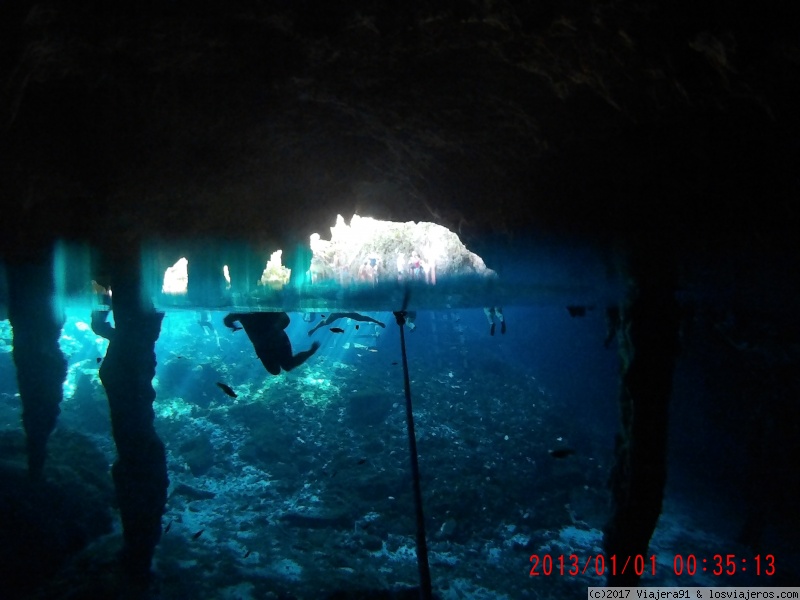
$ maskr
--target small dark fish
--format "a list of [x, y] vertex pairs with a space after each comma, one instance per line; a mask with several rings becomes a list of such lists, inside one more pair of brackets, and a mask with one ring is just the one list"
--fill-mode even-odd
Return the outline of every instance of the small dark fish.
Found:
[[390, 364], [395, 365], [399, 364], [398, 363], [397, 361], [394, 361]]
[[192, 535], [192, 539], [195, 540], [199, 539], [203, 533], [204, 531], [204, 529], [202, 529]]
[[587, 307], [575, 305], [571, 305], [566, 307], [571, 317], [583, 317], [586, 315]]
[[334, 470], [331, 476], [331, 478], [335, 477], [337, 475], [338, 471], [339, 470]]
[[244, 558], [246, 558], [250, 556], [251, 552], [252, 551], [248, 549], [245, 553], [243, 557]]
[[356, 331], [357, 330], [359, 329], [359, 325], [357, 323], [355, 326]]
[[325, 315], [323, 314], [320, 315], [322, 319], [325, 319]]
[[164, 533], [168, 533], [170, 531], [171, 527], [173, 521], [171, 519], [167, 525], [166, 525], [164, 529]]
[[235, 323], [230, 326], [232, 332], [235, 332], [242, 329], [242, 327], [237, 325]]
[[233, 398], [237, 398], [237, 394], [236, 393], [231, 387], [226, 384], [221, 382], [217, 382], [216, 384], [224, 393]]
[[96, 363], [98, 364], [102, 363], [103, 359], [102, 357], [97, 357], [96, 359]]
[[336, 327], [331, 327], [330, 330], [331, 332], [336, 333], [344, 333], [344, 331], [342, 328]]
[[367, 459], [365, 458], [360, 458], [357, 463], [358, 465], [362, 465], [366, 463], [367, 461]]
[[560, 448], [562, 449], [550, 450], [549, 453], [551, 457], [559, 459], [565, 458], [574, 454], [575, 454], [575, 450], [571, 448]]

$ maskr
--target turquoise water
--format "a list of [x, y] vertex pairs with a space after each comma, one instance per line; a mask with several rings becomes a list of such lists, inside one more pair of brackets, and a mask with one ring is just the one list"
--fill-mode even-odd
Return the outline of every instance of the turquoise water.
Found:
[[[211, 327], [200, 326], [196, 311], [167, 311], [156, 347], [156, 427], [167, 448], [170, 489], [164, 520], [166, 530], [156, 554], [155, 567], [164, 597], [317, 598], [342, 590], [388, 589], [417, 584], [414, 513], [407, 441], [399, 328], [390, 312], [369, 313], [387, 327], [345, 320], [335, 323], [344, 333], [322, 328], [311, 337], [302, 313], [291, 313], [287, 333], [296, 352], [319, 340], [322, 348], [301, 367], [276, 377], [266, 373], [244, 332], [231, 332], [222, 325], [223, 312], [209, 312]], [[583, 561], [600, 553], [609, 499], [606, 485], [616, 429], [617, 354], [603, 346], [606, 329], [603, 310], [591, 309], [577, 319], [560, 306], [506, 306], [507, 333], [491, 335], [482, 309], [418, 311], [415, 331], [405, 331], [434, 592], [444, 598], [581, 598], [586, 586], [602, 584], [597, 574], [556, 574], [531, 576], [531, 556], [577, 556]], [[652, 548], [657, 561], [656, 575], [645, 576], [644, 583], [667, 585], [674, 580], [673, 555], [743, 549], [734, 540], [741, 516], [739, 499], [721, 501], [685, 459], [685, 425], [700, 408], [686, 405], [685, 394], [675, 401], [671, 485]], [[104, 392], [97, 375], [107, 342], [90, 332], [86, 310], [70, 310], [60, 344], [69, 362], [58, 432], [75, 431], [88, 439], [110, 464], [115, 459]], [[5, 432], [19, 431], [19, 401], [14, 385], [10, 327], [2, 325], [0, 424]], [[121, 542], [116, 520], [111, 531], [88, 551], [106, 554]], [[676, 395], [697, 382], [691, 368], [679, 366]], [[715, 584], [714, 577], [697, 575], [692, 584]], [[550, 455], [559, 448], [575, 451], [562, 459]], [[704, 436], [725, 436], [709, 423]], [[216, 383], [227, 384], [238, 397], [227, 396]], [[50, 460], [70, 464], [69, 455]]]

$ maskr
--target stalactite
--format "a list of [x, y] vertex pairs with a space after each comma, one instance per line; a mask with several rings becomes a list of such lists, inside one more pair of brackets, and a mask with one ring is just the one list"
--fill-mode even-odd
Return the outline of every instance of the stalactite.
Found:
[[142, 298], [137, 257], [127, 257], [115, 262], [112, 276], [114, 328], [107, 321], [107, 311], [93, 312], [92, 325], [94, 332], [110, 340], [106, 357], [100, 369], [100, 377], [108, 397], [114, 438], [119, 455], [112, 468], [124, 533], [123, 565], [131, 575], [137, 578], [146, 578], [149, 573], [154, 552], [161, 535], [161, 520], [166, 502], [168, 482], [165, 449], [154, 428], [154, 413], [152, 405], [156, 395], [152, 385], [156, 365], [154, 346], [159, 335], [163, 313], [157, 313], [150, 302]]
[[60, 409], [63, 382], [66, 376], [67, 364], [58, 342], [65, 318], [55, 307], [52, 252], [37, 252], [30, 263], [24, 260], [12, 262], [7, 267], [9, 295], [9, 319], [13, 329], [13, 356], [17, 371], [17, 379], [23, 408], [22, 419], [27, 438], [28, 462], [29, 473], [32, 479], [39, 479], [42, 475], [46, 457], [47, 441], [56, 424]]
[[192, 249], [188, 256], [188, 287], [187, 294], [189, 302], [196, 306], [200, 306], [208, 308], [224, 304], [225, 282], [218, 244], [210, 242], [205, 245], [199, 245]]
[[[634, 564], [638, 556], [643, 556], [646, 565], [648, 545], [661, 512], [666, 475], [668, 415], [673, 373], [678, 344], [679, 316], [678, 305], [674, 295], [672, 272], [666, 253], [648, 246], [634, 253], [635, 258], [629, 262], [628, 273], [631, 281], [627, 296], [620, 307], [618, 336], [621, 364], [620, 398], [621, 430], [616, 439], [616, 460], [611, 475], [612, 515], [605, 528], [604, 546], [608, 564], [607, 579], [609, 585], [634, 586], [639, 580]], [[627, 569], [622, 567], [629, 558]]]

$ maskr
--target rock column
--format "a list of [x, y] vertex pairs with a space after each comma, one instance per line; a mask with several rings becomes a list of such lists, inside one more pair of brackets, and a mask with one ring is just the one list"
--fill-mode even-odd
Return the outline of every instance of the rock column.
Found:
[[211, 309], [226, 304], [225, 280], [223, 274], [223, 264], [218, 244], [210, 242], [205, 246], [196, 246], [187, 257], [188, 261], [188, 283], [187, 296], [190, 303], [199, 308]]
[[230, 245], [225, 253], [225, 263], [229, 266], [230, 284], [230, 291], [235, 299], [246, 297], [250, 293], [256, 290], [266, 264], [266, 259], [254, 248], [250, 244]]
[[152, 405], [156, 395], [152, 385], [156, 364], [154, 347], [159, 334], [163, 314], [155, 311], [150, 301], [142, 298], [138, 258], [126, 257], [114, 262], [112, 280], [114, 328], [107, 321], [107, 312], [94, 312], [92, 325], [95, 332], [111, 340], [99, 374], [108, 397], [113, 434], [119, 456], [112, 469], [124, 532], [123, 564], [130, 575], [145, 579], [149, 574], [154, 551], [161, 535], [161, 520], [166, 502], [168, 482], [165, 449], [154, 428], [154, 413]]
[[13, 331], [13, 358], [16, 366], [18, 385], [23, 407], [22, 420], [27, 437], [28, 467], [31, 478], [35, 480], [41, 478], [45, 462], [47, 441], [56, 424], [67, 370], [67, 363], [58, 342], [64, 322], [64, 314], [56, 308], [53, 269], [53, 255], [51, 251], [38, 253], [31, 262], [13, 261], [7, 267], [9, 301], [8, 314]]
[[637, 574], [636, 561], [644, 561], [645, 569], [649, 564], [647, 553], [650, 540], [661, 512], [667, 469], [668, 410], [678, 343], [679, 308], [675, 297], [671, 265], [663, 252], [655, 251], [653, 247], [640, 247], [632, 256], [628, 266], [630, 281], [628, 294], [621, 307], [618, 336], [621, 362], [620, 406], [621, 414], [621, 430], [616, 439], [615, 462], [611, 475], [612, 515], [604, 530], [607, 582], [613, 586], [636, 586], [642, 573]]

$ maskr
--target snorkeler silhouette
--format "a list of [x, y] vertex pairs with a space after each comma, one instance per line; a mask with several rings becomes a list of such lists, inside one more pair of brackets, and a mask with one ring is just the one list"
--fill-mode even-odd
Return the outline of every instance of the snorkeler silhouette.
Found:
[[215, 332], [213, 325], [210, 318], [210, 312], [203, 310], [202, 311], [198, 311], [197, 315], [198, 319], [197, 323], [203, 330], [204, 334], [209, 335]]
[[497, 306], [495, 307], [486, 307], [483, 309], [488, 321], [490, 325], [490, 335], [495, 335], [495, 325], [494, 319], [497, 318], [501, 324], [501, 333], [506, 334], [506, 324], [503, 313], [502, 307]]
[[309, 350], [293, 354], [290, 340], [284, 329], [290, 324], [290, 318], [286, 312], [257, 312], [255, 313], [230, 313], [224, 319], [224, 324], [234, 332], [239, 329], [234, 322], [239, 322], [253, 345], [257, 355], [268, 372], [274, 375], [279, 375], [282, 369], [289, 371], [301, 365], [317, 351], [320, 346], [319, 342], [314, 342]]
[[330, 325], [336, 321], [343, 318], [348, 318], [357, 321], [374, 323], [385, 328], [385, 324], [371, 317], [352, 312], [346, 313], [331, 313], [326, 319], [322, 320], [308, 332], [309, 337], [314, 334], [319, 328]]

